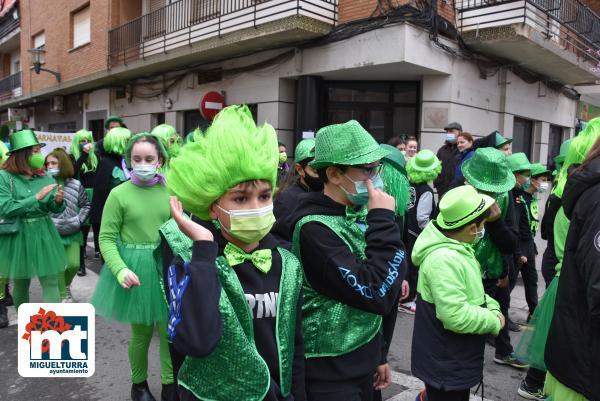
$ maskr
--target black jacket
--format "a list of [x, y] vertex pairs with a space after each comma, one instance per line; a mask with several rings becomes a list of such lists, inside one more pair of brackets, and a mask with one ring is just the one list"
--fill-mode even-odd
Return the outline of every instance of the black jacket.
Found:
[[546, 240], [547, 242], [546, 248], [543, 254], [541, 267], [543, 271], [555, 271], [557, 263], [559, 262], [555, 252], [554, 239], [554, 231], [553, 229], [556, 216], [561, 206], [561, 199], [552, 193], [547, 200], [544, 215], [541, 222], [540, 232], [542, 239]]
[[569, 178], [563, 194], [563, 207], [566, 215], [571, 221], [565, 245], [564, 258], [558, 288], [554, 314], [546, 345], [545, 361], [548, 369], [561, 383], [582, 394], [589, 400], [600, 400], [600, 207], [600, 159], [596, 158], [584, 171], [575, 171]]
[[[504, 256], [503, 270], [501, 274], [498, 278], [505, 278], [509, 270], [508, 266], [518, 246], [519, 237], [518, 230], [518, 226], [516, 217], [513, 197], [511, 192], [508, 192], [508, 206], [504, 219], [500, 218], [494, 222], [485, 222], [485, 230], [490, 233], [490, 238], [492, 242]], [[496, 277], [492, 277], [491, 278], [496, 279]]]
[[108, 154], [102, 159], [100, 161], [96, 171], [94, 190], [90, 215], [90, 222], [93, 224], [101, 224], [102, 216], [103, 209], [109, 194], [114, 186], [114, 180], [112, 174], [115, 167], [121, 168], [121, 164], [122, 156], [112, 154]]
[[[338, 266], [343, 266], [351, 271], [362, 286], [370, 288], [373, 294], [388, 280], [388, 261], [392, 260], [397, 252], [404, 249], [393, 211], [382, 209], [370, 210], [367, 216], [366, 245], [366, 262], [358, 259], [339, 236], [320, 223], [312, 222], [304, 225], [300, 234], [301, 261], [303, 265], [305, 276], [312, 288], [323, 295], [361, 310], [386, 316], [397, 307], [397, 302], [406, 267], [404, 259], [398, 275], [392, 282], [391, 289], [384, 297], [374, 296], [370, 298], [364, 296], [347, 282], [338, 272]], [[376, 366], [385, 362], [386, 344], [381, 335], [377, 335], [367, 344], [349, 353], [336, 357], [308, 358], [305, 364], [307, 381], [311, 382], [311, 389], [324, 391], [343, 387], [345, 381], [355, 385], [356, 380], [373, 374]], [[322, 193], [312, 192], [302, 196], [292, 218], [293, 225], [306, 215], [345, 215], [345, 207]]]
[[433, 183], [438, 193], [438, 199], [441, 199], [444, 193], [448, 191], [454, 178], [456, 166], [459, 164], [459, 152], [455, 143], [445, 142], [445, 144], [438, 150], [437, 155], [442, 164], [442, 170], [440, 174]]
[[[216, 256], [222, 255], [227, 242], [211, 223], [201, 222], [203, 226], [211, 230], [216, 241], [198, 241], [194, 243], [190, 267], [190, 280], [182, 298], [182, 315], [180, 323], [176, 327], [176, 334], [172, 341], [173, 348], [176, 352], [176, 360], [183, 361], [183, 355], [201, 357], [210, 354], [218, 344], [223, 332], [223, 327], [218, 307], [221, 288], [215, 264]], [[271, 378], [271, 386], [263, 401], [306, 401], [304, 386], [304, 352], [301, 327], [301, 316], [302, 296], [298, 300], [296, 325], [295, 350], [293, 366], [292, 391], [287, 398], [282, 396], [279, 386], [279, 361], [276, 337], [276, 316], [271, 316], [261, 303], [263, 298], [278, 293], [282, 267], [281, 256], [276, 250], [279, 242], [270, 234], [261, 240], [257, 249], [271, 249], [273, 257], [271, 270], [266, 274], [262, 273], [248, 261], [233, 267], [249, 303], [253, 303], [252, 309], [254, 337], [257, 350], [268, 366]], [[177, 267], [178, 278], [183, 277], [182, 259], [177, 258], [173, 261]], [[181, 400], [196, 399], [188, 390], [181, 390]], [[173, 371], [178, 372], [180, 366], [176, 364]]]
[[74, 160], [71, 155], [71, 158], [74, 166], [75, 178], [83, 184], [84, 188], [94, 188], [95, 182], [96, 171], [92, 171], [84, 172], [83, 167], [84, 163], [88, 160], [89, 154], [85, 152], [81, 152], [80, 158], [78, 160]]
[[515, 188], [512, 193], [515, 204], [515, 210], [516, 220], [518, 224], [518, 245], [515, 253], [515, 257], [525, 256], [528, 258], [534, 257], [537, 253], [534, 236], [531, 226], [531, 220], [535, 218], [531, 214], [531, 206], [532, 202], [537, 202], [531, 193]]
[[298, 203], [300, 196], [309, 192], [309, 188], [298, 181], [291, 185], [282, 192], [277, 195], [274, 201], [274, 208], [273, 212], [275, 216], [276, 221], [271, 231], [272, 234], [280, 241], [281, 245], [288, 249], [291, 249], [291, 237], [290, 233], [291, 229], [291, 217]]

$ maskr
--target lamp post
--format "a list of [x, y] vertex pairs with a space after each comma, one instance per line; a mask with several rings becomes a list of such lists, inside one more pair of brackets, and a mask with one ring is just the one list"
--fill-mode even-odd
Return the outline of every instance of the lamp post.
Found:
[[61, 83], [61, 73], [57, 72], [47, 69], [41, 67], [42, 63], [42, 57], [44, 53], [45, 55], [45, 50], [40, 48], [27, 49], [31, 56], [33, 64], [33, 68], [36, 74], [40, 74], [41, 70], [47, 72], [55, 76], [57, 82]]

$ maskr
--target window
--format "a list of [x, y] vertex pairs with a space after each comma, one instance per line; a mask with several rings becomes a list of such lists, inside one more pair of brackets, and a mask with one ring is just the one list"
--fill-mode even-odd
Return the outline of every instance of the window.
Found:
[[86, 44], [91, 41], [90, 6], [88, 5], [81, 9], [73, 13], [71, 18], [72, 24], [72, 48], [76, 48]]
[[[34, 49], [38, 49], [45, 50], [45, 32], [42, 31], [32, 37], [32, 46]], [[43, 64], [45, 60], [45, 56], [43, 52], [41, 55], [41, 61]]]
[[560, 153], [560, 146], [562, 142], [563, 132], [563, 128], [559, 126], [555, 125], [550, 125], [549, 136], [548, 151], [547, 166], [554, 166], [554, 157]]
[[521, 118], [515, 117], [513, 125], [513, 138], [512, 149], [513, 153], [522, 152], [526, 154], [528, 158], [531, 158], [532, 139], [533, 127], [533, 121]]

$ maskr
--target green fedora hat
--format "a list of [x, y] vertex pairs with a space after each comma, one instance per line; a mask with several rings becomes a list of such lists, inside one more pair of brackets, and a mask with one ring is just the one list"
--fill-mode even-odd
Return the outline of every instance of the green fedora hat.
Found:
[[405, 174], [406, 174], [405, 165], [406, 167], [406, 161], [401, 151], [395, 147], [387, 144], [380, 144], [380, 148], [391, 153], [382, 159], [383, 162], [388, 163], [392, 165], [397, 169]]
[[302, 140], [297, 144], [294, 155], [294, 159], [295, 163], [300, 163], [305, 160], [310, 158], [314, 158], [315, 154], [315, 139], [311, 138], [307, 138]]
[[389, 154], [390, 152], [381, 148], [370, 134], [355, 120], [351, 120], [345, 123], [330, 125], [322, 128], [317, 132], [315, 142], [315, 159], [308, 164], [315, 169], [319, 169], [333, 165], [346, 165], [350, 166], [368, 164], [378, 161]]
[[29, 147], [38, 145], [43, 148], [46, 144], [38, 141], [37, 137], [33, 131], [29, 129], [19, 131], [15, 132], [10, 136], [10, 153]]
[[573, 139], [574, 138], [571, 138], [562, 143], [560, 147], [559, 154], [560, 155], [555, 156], [553, 160], [554, 160], [555, 164], [562, 164], [564, 161], [568, 152], [571, 143]]
[[522, 152], [517, 152], [519, 153], [514, 153], [510, 155], [506, 156], [506, 160], [510, 169], [512, 172], [527, 171], [531, 170], [532, 166], [526, 155]]
[[516, 180], [508, 166], [505, 154], [494, 148], [480, 148], [475, 151], [473, 157], [463, 162], [461, 170], [468, 182], [478, 190], [490, 193], [501, 193], [506, 192], [514, 188]]
[[422, 149], [424, 150], [419, 151], [415, 156], [408, 161], [408, 168], [415, 171], [425, 172], [429, 171], [434, 170], [440, 166], [441, 162], [437, 157], [432, 151], [427, 149]]
[[123, 127], [124, 125], [123, 121], [121, 117], [114, 115], [112, 115], [108, 117], [104, 125], [105, 129], [108, 129], [110, 123], [113, 122], [119, 122]]
[[486, 211], [495, 201], [492, 197], [480, 193], [470, 185], [465, 185], [449, 190], [442, 198], [439, 204], [439, 213], [436, 219], [437, 225], [443, 229], [454, 229], [462, 227], [475, 219]]
[[550, 174], [550, 172], [545, 166], [540, 163], [532, 163], [531, 166], [531, 176], [533, 177], [537, 177], [542, 175], [546, 175]]
[[505, 138], [499, 131], [496, 131], [495, 134], [495, 147], [498, 148], [499, 148], [506, 144], [511, 143], [512, 143], [513, 140], [509, 138]]

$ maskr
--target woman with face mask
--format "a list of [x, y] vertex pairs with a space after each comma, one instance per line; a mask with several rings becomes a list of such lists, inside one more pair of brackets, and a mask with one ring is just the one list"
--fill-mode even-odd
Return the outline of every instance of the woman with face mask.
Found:
[[104, 208], [99, 240], [102, 254], [106, 262], [101, 272], [92, 300], [98, 314], [106, 318], [131, 324], [131, 336], [128, 351], [131, 368], [131, 398], [135, 401], [153, 399], [147, 384], [148, 351], [155, 325], [159, 333], [162, 392], [162, 399], [170, 400], [175, 388], [166, 332], [167, 326], [167, 308], [162, 291], [160, 273], [162, 267], [161, 251], [157, 248], [160, 243], [159, 228], [170, 217], [169, 198], [164, 179], [158, 172], [168, 157], [167, 152], [159, 139], [150, 134], [140, 133], [131, 138], [125, 151], [126, 169], [132, 179], [116, 187], [110, 192]]
[[10, 138], [11, 150], [8, 160], [0, 168], [0, 254], [0, 277], [11, 279], [14, 283], [13, 299], [16, 308], [23, 303], [29, 302], [29, 289], [31, 278], [37, 277], [42, 287], [42, 302], [57, 302], [60, 300], [57, 280], [58, 274], [63, 274], [66, 261], [64, 250], [58, 231], [48, 216], [48, 212], [59, 213], [65, 209], [63, 188], [43, 171], [44, 159], [40, 148], [46, 145], [39, 142], [33, 131], [23, 130], [13, 133]]
[[290, 166], [287, 160], [288, 158], [286, 145], [280, 142], [278, 143], [279, 155], [278, 173], [277, 182], [277, 188], [284, 182], [286, 176], [290, 170]]
[[59, 289], [62, 302], [73, 302], [70, 285], [80, 266], [80, 248], [84, 242], [81, 229], [89, 214], [91, 203], [81, 182], [73, 178], [74, 172], [73, 165], [67, 153], [61, 148], [57, 148], [47, 155], [45, 161], [46, 174], [55, 179], [58, 185], [63, 185], [65, 209], [62, 213], [50, 213], [50, 217], [56, 226], [64, 246], [67, 259], [67, 264], [64, 273], [58, 276]]

